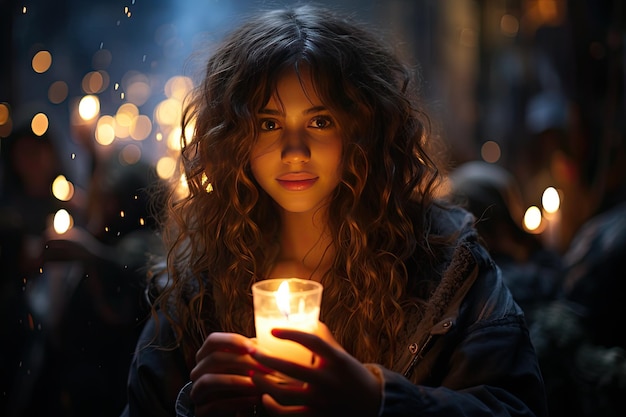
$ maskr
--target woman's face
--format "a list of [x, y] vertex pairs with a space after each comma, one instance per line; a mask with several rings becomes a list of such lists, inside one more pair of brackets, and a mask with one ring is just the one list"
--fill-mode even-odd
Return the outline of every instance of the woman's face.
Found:
[[278, 80], [277, 91], [257, 115], [258, 137], [252, 150], [251, 167], [253, 175], [262, 188], [287, 212], [301, 213], [313, 211], [328, 203], [333, 192], [341, 180], [341, 168], [342, 140], [337, 122], [315, 92], [307, 69], [302, 71], [300, 79], [294, 71], [289, 70]]

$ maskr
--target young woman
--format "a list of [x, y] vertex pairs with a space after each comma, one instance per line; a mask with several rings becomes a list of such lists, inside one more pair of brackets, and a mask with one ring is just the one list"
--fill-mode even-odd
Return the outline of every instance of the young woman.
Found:
[[[186, 109], [184, 124], [196, 126], [182, 152], [182, 162], [189, 185], [189, 195], [171, 202], [163, 234], [169, 249], [162, 285], [154, 303], [154, 313], [137, 348], [129, 378], [129, 401], [125, 416], [172, 416], [179, 393], [178, 411], [197, 416], [290, 415], [323, 416], [456, 416], [487, 415], [544, 416], [545, 402], [541, 376], [522, 313], [503, 284], [498, 269], [480, 244], [469, 213], [435, 200], [435, 189], [440, 175], [431, 150], [427, 116], [418, 108], [409, 72], [372, 32], [336, 13], [308, 6], [259, 14], [232, 33], [207, 61], [205, 77]], [[274, 335], [300, 343], [314, 352], [316, 361], [308, 367], [269, 354], [256, 347], [251, 287], [256, 281], [279, 277], [298, 277], [322, 282], [324, 288], [319, 331], [315, 335], [277, 328]]]

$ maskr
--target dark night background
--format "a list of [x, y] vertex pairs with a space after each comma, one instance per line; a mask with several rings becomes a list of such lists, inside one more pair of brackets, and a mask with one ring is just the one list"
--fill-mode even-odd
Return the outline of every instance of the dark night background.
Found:
[[[332, 0], [317, 2], [345, 9], [381, 28], [403, 56], [421, 71], [423, 95], [434, 121], [449, 148], [451, 166], [485, 157], [484, 143], [495, 142], [501, 154], [496, 162], [511, 171], [521, 182], [525, 206], [539, 204], [541, 191], [552, 184], [563, 191], [561, 233], [554, 249], [562, 252], [580, 225], [626, 183], [625, 134], [625, 3], [621, 0]], [[218, 38], [241, 18], [257, 9], [295, 2], [247, 0], [0, 0], [0, 156], [7, 163], [7, 138], [41, 112], [47, 116], [54, 143], [59, 150], [62, 171], [78, 188], [89, 189], [94, 162], [107, 148], [93, 142], [93, 131], [75, 125], [71, 115], [77, 100], [86, 94], [82, 86], [83, 76], [94, 70], [105, 71], [109, 78], [108, 86], [98, 93], [101, 115], [113, 115], [124, 101], [117, 88], [129, 73], [138, 73], [148, 80], [151, 95], [137, 108], [154, 121], [150, 136], [139, 142], [121, 138], [115, 139], [120, 148], [133, 143], [148, 165], [156, 165], [161, 158], [176, 152], [166, 147], [157, 133], [165, 131], [154, 122], [155, 108], [166, 98], [164, 89], [168, 79], [191, 72], [194, 62], [189, 59], [197, 49]], [[122, 410], [125, 375], [136, 333], [131, 329], [120, 342], [79, 323], [81, 309], [91, 300], [74, 300], [81, 292], [66, 295], [75, 327], [64, 327], [63, 342], [55, 346], [54, 333], [47, 330], [46, 308], [36, 305], [46, 290], [30, 288], [38, 279], [39, 271], [24, 273], [14, 270], [10, 236], [0, 245], [0, 332], [2, 348], [0, 352], [0, 414], [7, 417], [88, 415], [115, 416]], [[577, 178], [575, 187], [562, 184], [563, 172], [555, 170], [555, 155], [567, 154]], [[32, 56], [44, 49], [52, 54], [51, 68], [39, 75], [31, 67]], [[61, 80], [67, 87], [67, 96], [56, 104], [49, 100], [49, 86]], [[600, 190], [595, 206], [586, 211], [581, 209], [582, 188]], [[109, 389], [104, 395], [80, 398], [79, 386], [86, 391]], [[82, 334], [101, 347], [88, 356], [90, 345], [80, 346]], [[0, 195], [12, 179], [0, 177]], [[115, 349], [124, 351], [108, 358], [102, 356]], [[105, 50], [110, 61], [95, 60]], [[138, 309], [133, 328], [146, 310]]]

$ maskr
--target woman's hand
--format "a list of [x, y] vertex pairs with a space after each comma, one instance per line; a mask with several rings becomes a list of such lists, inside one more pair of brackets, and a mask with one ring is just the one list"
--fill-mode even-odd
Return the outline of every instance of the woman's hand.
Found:
[[196, 355], [196, 365], [191, 372], [191, 378], [193, 385], [190, 395], [191, 400], [194, 404], [196, 417], [211, 416], [225, 416], [252, 415], [255, 406], [259, 404], [261, 395], [256, 388], [250, 377], [251, 373], [263, 369], [250, 355], [250, 352], [255, 350], [255, 343], [250, 339], [238, 334], [217, 332], [209, 335]]
[[272, 334], [279, 338], [292, 340], [310, 349], [316, 356], [315, 363], [310, 367], [304, 366], [266, 354], [259, 350], [252, 350], [251, 356], [261, 364], [294, 380], [283, 380], [274, 373], [260, 370], [253, 371], [252, 380], [259, 390], [263, 392], [262, 401], [264, 407], [271, 416], [289, 415], [308, 416], [339, 416], [356, 415], [366, 417], [377, 416], [382, 398], [381, 381], [361, 363], [346, 352], [334, 339], [325, 325], [320, 323], [319, 331], [313, 335], [295, 330], [281, 329], [273, 329]]

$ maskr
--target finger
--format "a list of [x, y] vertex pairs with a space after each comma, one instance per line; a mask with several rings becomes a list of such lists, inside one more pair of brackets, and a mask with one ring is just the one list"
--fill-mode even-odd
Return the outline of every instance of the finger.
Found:
[[196, 355], [196, 361], [212, 352], [219, 351], [232, 352], [242, 354], [248, 353], [254, 346], [254, 343], [248, 338], [242, 335], [234, 333], [218, 332], [212, 332], [205, 340], [203, 344], [198, 351]]
[[[290, 329], [274, 328], [276, 329], [272, 329], [272, 335], [278, 338], [283, 339], [291, 340], [300, 344], [307, 348], [317, 355], [327, 358], [332, 357], [336, 355], [336, 347], [323, 339], [319, 335], [310, 333], [303, 332], [298, 330]], [[338, 347], [339, 345], [334, 342]]]
[[191, 379], [193, 380], [205, 373], [232, 373], [246, 376], [250, 369], [254, 369], [258, 364], [247, 354], [256, 345], [253, 341], [241, 335], [232, 333], [215, 332], [210, 334], [196, 354], [196, 365], [191, 372]]
[[261, 373], [252, 373], [251, 378], [254, 384], [260, 392], [269, 394], [282, 405], [302, 405], [306, 404], [311, 395], [309, 391], [308, 384], [301, 381], [292, 379], [281, 375], [276, 375]]
[[200, 375], [207, 373], [229, 373], [241, 375], [248, 375], [250, 370], [258, 368], [258, 363], [251, 356], [246, 354], [244, 355], [225, 352], [215, 352], [199, 360], [191, 372], [191, 379], [193, 380], [197, 379]]
[[260, 349], [256, 349], [252, 351], [251, 355], [259, 364], [299, 380], [316, 383], [323, 383], [324, 373], [312, 371], [314, 369], [318, 370], [323, 367], [329, 366], [340, 361], [340, 356], [346, 355], [343, 349], [336, 349], [318, 336], [313, 334], [303, 332], [291, 329], [281, 329], [277, 328], [272, 330], [272, 334], [277, 337], [284, 339], [291, 340], [304, 346], [313, 352], [314, 356], [314, 362], [312, 366], [297, 364], [287, 359], [283, 359], [275, 356]]
[[243, 355], [224, 352], [215, 352], [199, 361], [189, 374], [192, 381], [197, 379], [204, 374], [210, 373], [215, 374], [229, 374], [247, 376], [253, 371], [257, 371], [269, 373], [273, 372], [273, 370], [263, 365], [250, 355]]
[[308, 406], [300, 405], [293, 405], [289, 406], [283, 405], [279, 403], [267, 393], [262, 396], [262, 404], [268, 414], [272, 416], [308, 417], [312, 416], [311, 410]]
[[192, 401], [196, 404], [201, 404], [234, 398], [258, 396], [259, 392], [253, 383], [250, 377], [245, 377], [236, 375], [222, 374], [203, 374], [200, 378], [193, 382], [192, 388], [189, 395]]
[[306, 382], [312, 382], [319, 383], [321, 380], [321, 375], [318, 375], [317, 369], [310, 366], [303, 365], [287, 360], [272, 356], [260, 350], [252, 354], [253, 358], [259, 363], [259, 367], [257, 371], [268, 374], [281, 374], [286, 377]]

